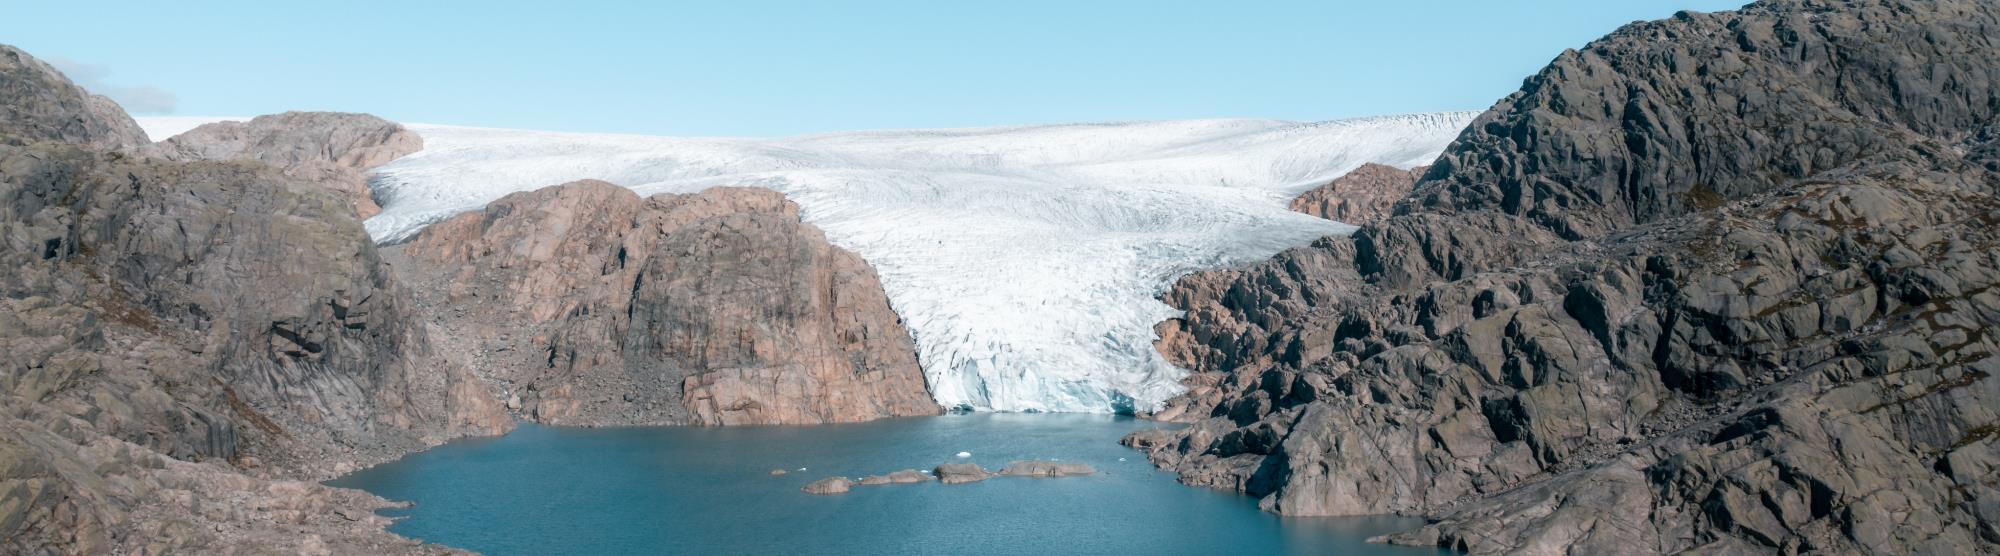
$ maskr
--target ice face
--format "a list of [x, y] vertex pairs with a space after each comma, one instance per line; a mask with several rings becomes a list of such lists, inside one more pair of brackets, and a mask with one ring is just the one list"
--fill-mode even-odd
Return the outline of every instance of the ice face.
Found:
[[1150, 409], [1180, 392], [1185, 372], [1166, 362], [1153, 347], [1155, 324], [1178, 314], [1155, 297], [1186, 272], [1255, 260], [1353, 227], [1287, 211], [1289, 198], [1369, 161], [1403, 167], [1430, 162], [1475, 114], [1466, 112], [1305, 123], [1250, 120], [1222, 120], [840, 133], [776, 139], [700, 139], [411, 125], [425, 140], [425, 150], [383, 167], [374, 187], [385, 210], [365, 224], [378, 241], [396, 241], [443, 217], [475, 209], [506, 194], [590, 177], [621, 184], [642, 193], [691, 192], [719, 185], [763, 186], [786, 193], [834, 243], [860, 254], [877, 268], [892, 303], [912, 332], [931, 388], [941, 405], [985, 410], [1087, 412]]

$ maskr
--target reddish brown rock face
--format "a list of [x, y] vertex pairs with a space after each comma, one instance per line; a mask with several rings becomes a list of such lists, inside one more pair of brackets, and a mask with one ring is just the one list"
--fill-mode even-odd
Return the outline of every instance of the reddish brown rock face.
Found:
[[830, 245], [818, 229], [800, 222], [796, 205], [771, 190], [721, 187], [696, 194], [643, 197], [609, 183], [588, 180], [508, 196], [477, 212], [434, 225], [402, 249], [402, 272], [418, 283], [457, 347], [490, 376], [513, 386], [519, 410], [542, 422], [570, 424], [814, 424], [940, 413], [926, 389], [909, 334], [891, 308], [872, 269], [855, 254]]
[[1428, 170], [1429, 166], [1417, 166], [1405, 171], [1381, 164], [1367, 163], [1340, 178], [1301, 194], [1291, 202], [1290, 208], [1294, 211], [1356, 225], [1364, 225], [1384, 219], [1391, 214], [1395, 203], [1408, 195], [1419, 178]]

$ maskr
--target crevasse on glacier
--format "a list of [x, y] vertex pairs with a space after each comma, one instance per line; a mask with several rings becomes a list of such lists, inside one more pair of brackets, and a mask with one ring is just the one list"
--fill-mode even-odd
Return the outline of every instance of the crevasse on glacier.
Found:
[[942, 405], [985, 410], [1091, 412], [1152, 408], [1180, 392], [1184, 371], [1169, 364], [1152, 348], [1155, 324], [1178, 315], [1155, 296], [1185, 272], [1254, 260], [1352, 227], [1287, 211], [1289, 198], [1369, 161], [1404, 167], [1430, 162], [1477, 113], [1458, 112], [1305, 123], [1253, 120], [1213, 120], [838, 133], [776, 139], [680, 138], [411, 125], [425, 140], [425, 150], [383, 167], [374, 187], [385, 210], [365, 224], [378, 241], [396, 241], [443, 217], [475, 209], [506, 194], [591, 177], [627, 186], [642, 194], [695, 191], [718, 185], [758, 185], [786, 193], [833, 242], [858, 253], [877, 267], [892, 303], [912, 329], [932, 391]]

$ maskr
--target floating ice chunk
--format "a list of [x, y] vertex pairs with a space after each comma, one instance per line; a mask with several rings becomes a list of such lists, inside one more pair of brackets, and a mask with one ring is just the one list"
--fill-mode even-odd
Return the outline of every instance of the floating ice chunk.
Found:
[[956, 454], [956, 458], [969, 458], [973, 455], [970, 452], [962, 451]]

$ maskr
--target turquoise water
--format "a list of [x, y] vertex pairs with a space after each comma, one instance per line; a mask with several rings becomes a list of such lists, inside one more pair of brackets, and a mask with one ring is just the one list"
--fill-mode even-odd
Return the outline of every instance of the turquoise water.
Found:
[[[504, 437], [458, 441], [329, 482], [415, 503], [392, 530], [407, 537], [494, 554], [1345, 554], [1423, 555], [1434, 552], [1365, 543], [1370, 536], [1422, 523], [1398, 518], [1282, 518], [1261, 512], [1250, 497], [1180, 485], [1116, 441], [1130, 431], [1164, 425], [1124, 417], [1039, 414], [971, 414], [810, 427], [662, 427], [587, 429], [527, 425]], [[834, 475], [855, 477], [966, 460], [996, 469], [1010, 460], [1032, 458], [1087, 462], [1099, 470], [1099, 475], [1056, 479], [1001, 477], [978, 483], [859, 486], [845, 495], [814, 496], [798, 490], [808, 482]], [[974, 454], [968, 460], [953, 457], [962, 450]], [[771, 477], [775, 467], [791, 472]]]

